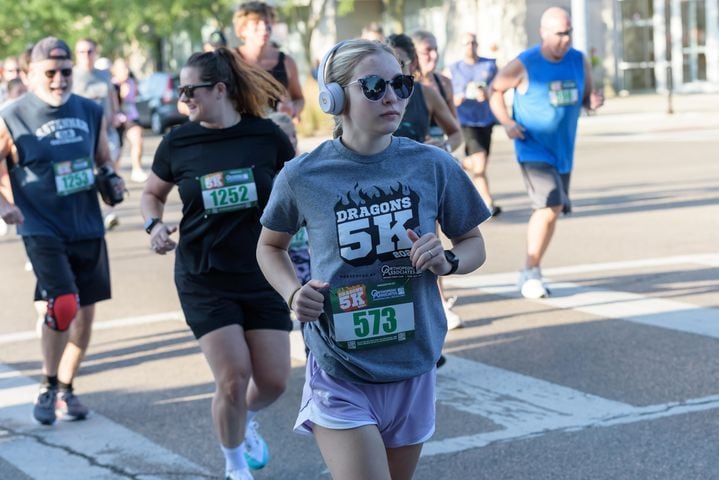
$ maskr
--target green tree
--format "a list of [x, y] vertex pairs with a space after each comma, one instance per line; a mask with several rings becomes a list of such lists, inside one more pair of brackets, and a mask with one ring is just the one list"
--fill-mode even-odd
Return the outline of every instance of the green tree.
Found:
[[310, 0], [309, 2], [301, 0], [286, 0], [278, 7], [278, 12], [282, 20], [299, 32], [306, 64], [311, 67], [313, 64], [311, 49], [311, 43], [312, 37], [324, 13], [329, 0]]
[[201, 42], [201, 27], [211, 18], [222, 27], [231, 22], [233, 0], [124, 0], [120, 1], [106, 0], [0, 0], [0, 56], [4, 57], [13, 54], [19, 54], [38, 39], [50, 35], [58, 36], [71, 44], [83, 37], [94, 37], [102, 47], [104, 56], [126, 56], [132, 48], [146, 49], [159, 68], [165, 65], [163, 42], [177, 32], [185, 31], [198, 46]]

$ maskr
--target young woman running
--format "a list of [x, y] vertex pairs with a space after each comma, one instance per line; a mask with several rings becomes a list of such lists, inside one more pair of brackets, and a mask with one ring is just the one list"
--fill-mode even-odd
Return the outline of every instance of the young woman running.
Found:
[[[253, 414], [272, 403], [284, 390], [290, 373], [289, 340], [290, 320], [287, 305], [265, 280], [254, 255], [260, 231], [259, 219], [261, 210], [267, 202], [274, 177], [294, 152], [287, 137], [272, 121], [261, 117], [270, 98], [278, 98], [284, 90], [267, 73], [247, 65], [228, 49], [221, 48], [216, 51], [191, 55], [181, 73], [180, 99], [187, 105], [191, 121], [165, 136], [157, 150], [150, 175], [141, 199], [141, 207], [152, 250], [161, 255], [177, 248], [175, 263], [175, 283], [186, 320], [196, 337], [215, 379], [216, 389], [212, 405], [213, 422], [226, 459], [226, 479], [252, 479], [248, 468], [262, 468], [268, 460], [267, 446], [257, 432]], [[178, 244], [171, 237], [178, 227], [163, 223], [162, 218], [167, 196], [177, 184], [183, 205]]]
[[[447, 331], [437, 284], [437, 275], [472, 272], [485, 261], [484, 243], [478, 227], [490, 214], [468, 177], [445, 150], [393, 136], [413, 89], [413, 77], [403, 74], [392, 49], [375, 41], [353, 40], [338, 44], [324, 57], [319, 70], [321, 107], [337, 119], [336, 138], [288, 163], [275, 180], [272, 195], [261, 220], [263, 228], [258, 245], [258, 261], [268, 280], [285, 299], [302, 323], [309, 350], [305, 386], [295, 432], [312, 432], [335, 480], [365, 479], [382, 480], [411, 479], [423, 444], [434, 432], [435, 365]], [[305, 223], [312, 252], [312, 280], [300, 287], [287, 252], [291, 237]], [[444, 252], [435, 231], [437, 221], [452, 240], [453, 248]]]

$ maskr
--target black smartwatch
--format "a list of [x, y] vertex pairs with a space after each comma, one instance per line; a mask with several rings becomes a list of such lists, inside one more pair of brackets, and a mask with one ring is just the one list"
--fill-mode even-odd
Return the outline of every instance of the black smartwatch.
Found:
[[161, 219], [159, 218], [154, 217], [149, 219], [144, 223], [144, 228], [147, 233], [150, 234], [154, 228], [158, 223], [161, 223]]
[[459, 260], [457, 256], [450, 250], [444, 250], [444, 254], [445, 258], [451, 265], [450, 269], [445, 275], [450, 275], [456, 272], [459, 266]]

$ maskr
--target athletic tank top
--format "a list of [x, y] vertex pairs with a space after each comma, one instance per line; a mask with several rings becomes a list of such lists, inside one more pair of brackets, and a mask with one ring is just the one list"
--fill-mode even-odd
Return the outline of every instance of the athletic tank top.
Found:
[[394, 133], [394, 136], [410, 138], [423, 144], [429, 130], [430, 116], [423, 94], [421, 84], [415, 83], [413, 92], [406, 107], [402, 120], [398, 128]]
[[[440, 94], [443, 100], [446, 102], [446, 92], [442, 84], [441, 79], [437, 73], [432, 72], [433, 79], [438, 88]], [[430, 124], [430, 129], [440, 128], [432, 116]]]
[[[285, 65], [285, 53], [279, 50], [278, 61], [271, 69], [266, 71], [287, 89], [289, 85], [289, 77]], [[280, 99], [270, 99], [269, 105], [272, 110], [276, 111]], [[244, 59], [239, 48], [237, 47], [236, 52], [244, 61]]]
[[15, 203], [25, 217], [24, 223], [18, 226], [18, 233], [23, 236], [38, 235], [55, 237], [65, 241], [99, 238], [105, 234], [98, 198], [93, 179], [95, 153], [103, 115], [102, 108], [91, 100], [72, 94], [66, 103], [59, 107], [50, 106], [31, 92], [4, 108], [0, 113], [12, 137], [18, 152], [18, 165], [8, 160], [10, 179]]
[[289, 84], [289, 79], [287, 71], [285, 65], [285, 56], [284, 52], [280, 51], [278, 58], [278, 62], [268, 72], [279, 82], [287, 89]]
[[519, 162], [534, 161], [541, 161], [555, 166], [559, 173], [569, 173], [572, 169], [577, 126], [584, 95], [584, 66], [582, 53], [572, 48], [559, 62], [548, 61], [542, 55], [538, 45], [521, 53], [518, 58], [524, 66], [527, 73], [528, 88], [525, 94], [515, 92], [513, 104], [513, 119], [526, 129], [524, 140], [515, 140], [515, 150]]

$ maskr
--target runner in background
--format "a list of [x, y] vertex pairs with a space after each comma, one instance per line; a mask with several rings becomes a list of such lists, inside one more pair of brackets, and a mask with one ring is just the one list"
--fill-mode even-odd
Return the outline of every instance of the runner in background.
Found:
[[280, 83], [285, 87], [286, 91], [279, 102], [271, 101], [275, 109], [288, 114], [296, 123], [300, 121], [300, 116], [304, 106], [304, 98], [299, 79], [299, 75], [296, 63], [292, 57], [279, 49], [271, 40], [272, 28], [276, 19], [275, 9], [266, 3], [259, 1], [250, 1], [239, 5], [233, 17], [233, 23], [236, 35], [240, 39], [241, 43], [237, 50], [243, 60], [268, 72]]
[[496, 121], [490, 109], [487, 92], [489, 87], [497, 72], [496, 60], [490, 58], [480, 57], [477, 53], [478, 45], [476, 37], [473, 33], [466, 33], [461, 36], [464, 49], [462, 59], [449, 65], [445, 71], [452, 81], [454, 93], [454, 100], [465, 141], [465, 157], [462, 162], [465, 169], [473, 179], [480, 194], [490, 209], [494, 217], [502, 212], [500, 207], [494, 204], [490, 191], [487, 172], [491, 143], [492, 130]]
[[138, 123], [139, 115], [136, 105], [136, 101], [138, 93], [138, 82], [124, 59], [120, 58], [113, 63], [112, 72], [112, 81], [119, 88], [120, 107], [124, 118], [119, 128], [120, 134], [130, 143], [130, 156], [132, 168], [130, 179], [136, 183], [144, 183], [147, 179], [148, 175], [143, 168], [142, 163], [143, 147], [142, 126]]
[[[542, 14], [540, 30], [541, 43], [523, 52], [500, 71], [492, 85], [490, 100], [494, 114], [514, 143], [516, 155], [533, 208], [528, 225], [525, 264], [519, 275], [518, 288], [525, 298], [542, 298], [550, 295], [541, 273], [540, 263], [553, 236], [559, 215], [571, 211], [569, 188], [579, 116], [583, 108], [594, 110], [603, 104], [603, 95], [593, 90], [590, 63], [581, 52], [571, 47], [572, 24], [570, 14], [561, 7], [550, 7]], [[508, 90], [515, 90], [512, 117], [508, 111], [504, 97]]]

